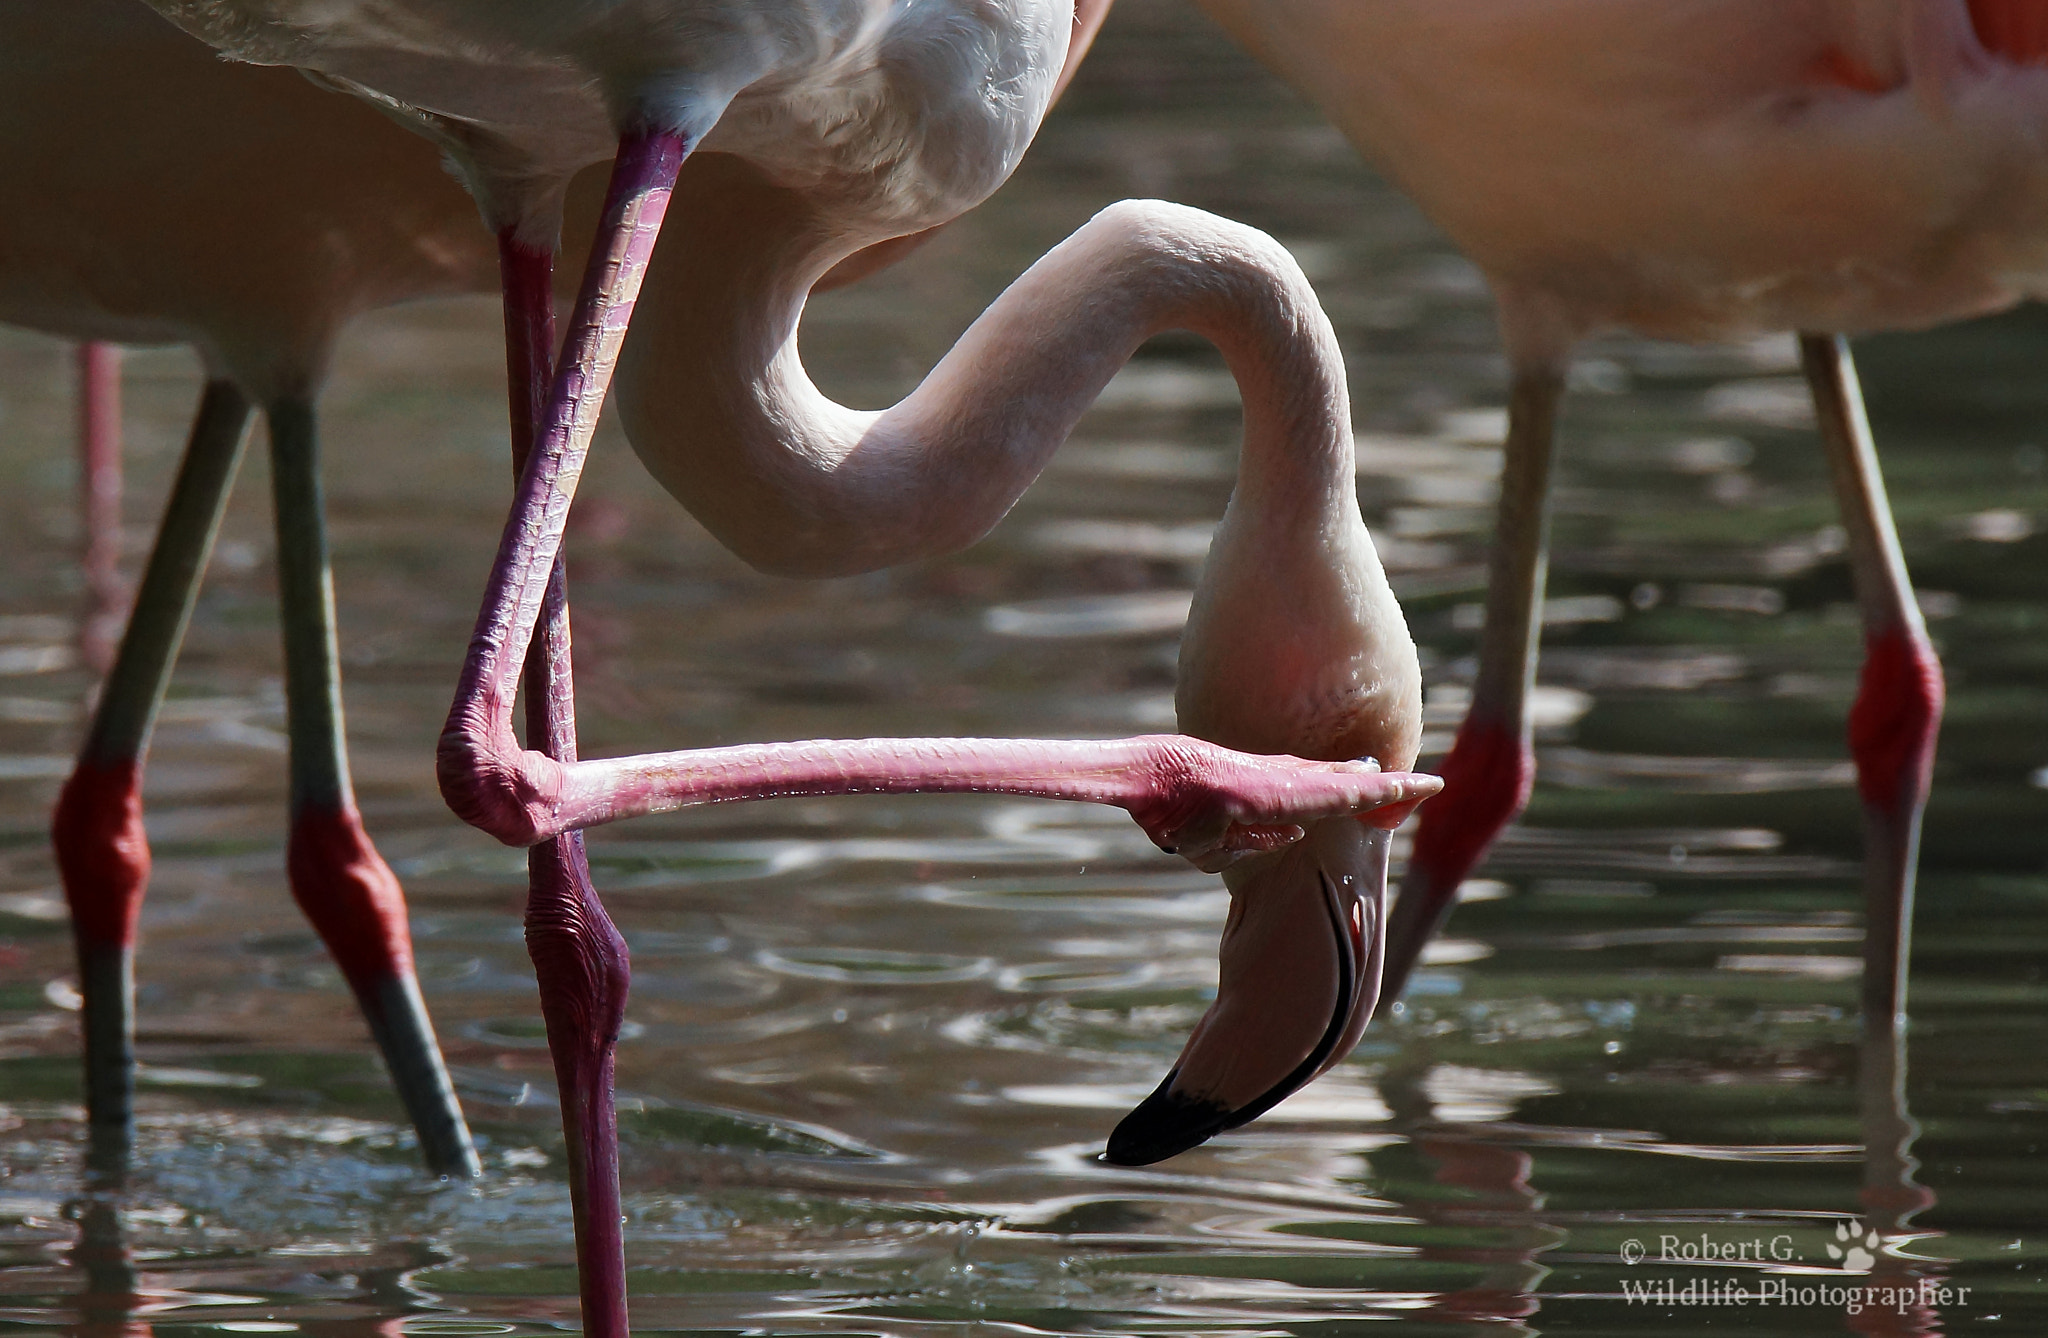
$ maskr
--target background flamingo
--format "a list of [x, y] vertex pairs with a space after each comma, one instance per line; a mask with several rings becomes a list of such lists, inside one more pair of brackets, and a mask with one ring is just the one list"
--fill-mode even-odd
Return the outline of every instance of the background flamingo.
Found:
[[[1606, 328], [1681, 339], [1733, 339], [1773, 330], [1853, 332], [1915, 327], [1995, 310], [2048, 289], [2048, 163], [2037, 137], [2048, 116], [2048, 74], [2029, 63], [2048, 53], [2039, 7], [2018, 0], [1786, 4], [1715, 0], [1645, 8], [1618, 0], [1440, 6], [1402, 1], [1265, 5], [1202, 0], [1239, 40], [1319, 105], [1479, 263], [1493, 285], [1513, 373], [1506, 457], [1479, 667], [1470, 709], [1443, 767], [1453, 797], [1427, 810], [1391, 924], [1386, 999], [1393, 1000], [1463, 880], [1527, 799], [1535, 770], [1527, 713], [1542, 598], [1553, 425], [1573, 345]], [[1916, 850], [1943, 698], [1942, 677], [1902, 562], [1846, 342], [1834, 333], [1801, 336], [1865, 628], [1868, 659], [1849, 731], [1863, 798], [1867, 846], [1865, 1016], [1885, 1026], [1901, 1013]]]
[[[9, 320], [67, 335], [196, 345], [210, 373], [190, 445], [128, 627], [56, 818], [55, 838], [78, 947], [86, 1036], [87, 1106], [96, 1149], [118, 1154], [132, 1133], [134, 933], [150, 865], [140, 790], [148, 740], [236, 469], [253, 407], [262, 403], [271, 423], [291, 742], [291, 889], [342, 968], [389, 1065], [432, 1170], [470, 1176], [478, 1167], [417, 986], [401, 888], [361, 827], [347, 765], [313, 406], [335, 336], [354, 314], [409, 297], [469, 290], [488, 279], [490, 252], [471, 207], [424, 146], [372, 113], [281, 71], [224, 71], [210, 53], [135, 4], [95, 0], [60, 12], [24, 2], [6, 4], [0, 172], [36, 207], [9, 211], [0, 231], [0, 310]], [[88, 473], [103, 535], [105, 462], [118, 459], [116, 363], [97, 347], [86, 354]]]

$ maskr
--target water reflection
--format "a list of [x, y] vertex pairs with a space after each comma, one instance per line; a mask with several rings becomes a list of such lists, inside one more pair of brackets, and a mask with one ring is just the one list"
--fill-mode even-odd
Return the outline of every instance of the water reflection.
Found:
[[78, 1235], [65, 1260], [80, 1282], [71, 1298], [69, 1330], [86, 1338], [152, 1338], [160, 1323], [181, 1329], [209, 1312], [249, 1313], [251, 1307], [262, 1307], [263, 1318], [213, 1318], [210, 1328], [233, 1333], [303, 1332], [335, 1338], [394, 1338], [415, 1333], [482, 1334], [512, 1331], [513, 1326], [429, 1317], [447, 1313], [436, 1296], [417, 1285], [420, 1272], [450, 1263], [447, 1252], [423, 1242], [396, 1242], [379, 1248], [363, 1243], [311, 1243], [275, 1250], [276, 1255], [302, 1260], [307, 1270], [291, 1280], [287, 1304], [266, 1304], [278, 1298], [217, 1289], [235, 1285], [235, 1276], [216, 1274], [207, 1279], [214, 1291], [179, 1287], [177, 1274], [147, 1269], [130, 1242], [130, 1223], [179, 1217], [131, 1201], [122, 1175], [96, 1176], [83, 1195], [65, 1207]]
[[[1910, 1043], [1860, 1036], [1860, 851], [1840, 732], [1861, 649], [1810, 430], [1790, 423], [1790, 345], [1704, 350], [1612, 340], [1571, 409], [1556, 546], [1540, 695], [1544, 776], [1529, 816], [1472, 884], [1398, 1020], [1268, 1120], [1150, 1172], [1116, 1172], [1092, 1160], [1121, 1108], [1157, 1080], [1213, 989], [1221, 889], [1155, 853], [1120, 815], [991, 799], [793, 801], [678, 817], [600, 837], [591, 854], [640, 967], [620, 1075], [634, 1318], [647, 1331], [1182, 1333], [1651, 1333], [1736, 1323], [1760, 1333], [2039, 1331], [2040, 1203], [2048, 1201], [2044, 866], [2048, 752], [2048, 481], [2038, 380], [2048, 321], [2029, 314], [1860, 351], [1914, 569], [1953, 604], [1935, 624], [1954, 685], [1923, 861]], [[329, 401], [337, 580], [363, 803], [412, 895], [421, 969], [488, 1172], [473, 1192], [424, 1184], [387, 1084], [283, 887], [278, 688], [264, 507], [233, 511], [153, 758], [140, 1134], [120, 1213], [133, 1281], [84, 1251], [74, 982], [42, 826], [89, 685], [80, 663], [69, 349], [0, 337], [0, 808], [0, 1329], [37, 1338], [93, 1321], [199, 1333], [232, 1324], [539, 1335], [574, 1323], [566, 1190], [554, 1090], [517, 923], [522, 861], [455, 825], [435, 795], [429, 759], [503, 509], [501, 352], [492, 309], [424, 306], [368, 324], [344, 349]], [[1092, 417], [1009, 521], [970, 554], [897, 574], [815, 586], [753, 577], [654, 495], [616, 437], [595, 451], [574, 539], [586, 742], [593, 755], [630, 751], [652, 732], [708, 743], [857, 734], [1131, 733], [1169, 718], [1176, 635], [1159, 610], [1187, 589], [1232, 475], [1237, 424], [1200, 352], [1162, 340], [1128, 400]], [[1019, 266], [1114, 195], [1159, 191], [1260, 224], [1309, 254], [1352, 358], [1364, 504], [1425, 650], [1432, 738], [1447, 742], [1467, 698], [1502, 389], [1492, 317], [1467, 268], [1327, 132], [1172, 3], [1121, 0], [1096, 64], [1004, 195], [895, 276], [812, 309], [809, 365], [837, 392], [888, 403]], [[1776, 1306], [1730, 1313], [1630, 1303], [1624, 1282], [1844, 1278], [1825, 1248], [1853, 1216], [1890, 1245], [1855, 1282], [1915, 1277], [1974, 1289], [1935, 1317]], [[185, 360], [129, 355], [130, 527], [157, 508], [198, 374]], [[1623, 1264], [1625, 1240], [1791, 1238], [1799, 1272]], [[991, 629], [995, 610], [1101, 616], [1114, 634], [1018, 637]]]
[[1409, 1205], [1436, 1240], [1418, 1247], [1418, 1258], [1462, 1266], [1468, 1277], [1464, 1284], [1429, 1296], [1426, 1313], [1447, 1322], [1476, 1324], [1485, 1334], [1532, 1335], [1539, 1331], [1527, 1324], [1542, 1308], [1537, 1291], [1550, 1271], [1539, 1262], [1542, 1254], [1563, 1244], [1569, 1233], [1542, 1220], [1543, 1197], [1529, 1182], [1535, 1166], [1530, 1152], [1511, 1144], [1512, 1130], [1489, 1128], [1485, 1119], [1471, 1120], [1435, 1097], [1425, 1050], [1399, 1061], [1382, 1084], [1398, 1125], [1406, 1128], [1416, 1151], [1433, 1163], [1432, 1182], [1450, 1194]]
[[1883, 1020], [1865, 1026], [1860, 1048], [1858, 1082], [1864, 1139], [1864, 1171], [1860, 1213], [1849, 1229], [1851, 1249], [1860, 1229], [1864, 1239], [1883, 1241], [1870, 1266], [1869, 1286], [1915, 1293], [1916, 1299], [1901, 1304], [1873, 1305], [1860, 1316], [1851, 1316], [1851, 1332], [1919, 1338], [1944, 1332], [1940, 1307], [1918, 1302], [1924, 1286], [1942, 1280], [1945, 1261], [1924, 1254], [1942, 1233], [1913, 1229], [1912, 1218], [1937, 1206], [1935, 1193], [1915, 1180], [1919, 1167], [1911, 1148], [1922, 1131], [1908, 1110], [1906, 1094], [1906, 1028]]

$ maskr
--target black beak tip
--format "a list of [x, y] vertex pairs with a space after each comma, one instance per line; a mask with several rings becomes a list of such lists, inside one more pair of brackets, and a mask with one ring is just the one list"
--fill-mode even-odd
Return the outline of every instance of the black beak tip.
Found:
[[1220, 1104], [1194, 1099], [1168, 1090], [1173, 1080], [1171, 1076], [1117, 1125], [1109, 1138], [1101, 1160], [1115, 1166], [1141, 1166], [1156, 1163], [1197, 1146], [1240, 1122], [1233, 1119], [1233, 1112]]

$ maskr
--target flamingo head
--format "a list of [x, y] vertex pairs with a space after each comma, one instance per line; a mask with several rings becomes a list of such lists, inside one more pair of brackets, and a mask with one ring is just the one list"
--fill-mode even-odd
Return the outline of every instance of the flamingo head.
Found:
[[1244, 860], [1224, 873], [1233, 900], [1220, 945], [1221, 970], [1217, 995], [1164, 1080], [1111, 1134], [1103, 1159], [1117, 1165], [1142, 1165], [1168, 1158], [1260, 1116], [1342, 1058], [1356, 1045], [1377, 1001], [1381, 974], [1389, 834], [1381, 827], [1344, 816], [1316, 823], [1302, 840], [1278, 852]]

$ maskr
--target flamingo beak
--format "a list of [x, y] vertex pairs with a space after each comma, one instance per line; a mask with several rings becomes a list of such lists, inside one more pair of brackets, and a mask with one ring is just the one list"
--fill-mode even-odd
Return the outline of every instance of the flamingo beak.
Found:
[[1271, 1109], [1349, 1053], [1363, 1032], [1379, 996], [1390, 833], [1351, 818], [1319, 822], [1303, 840], [1283, 851], [1245, 862], [1226, 873], [1233, 901], [1220, 948], [1221, 974], [1217, 996], [1166, 1078], [1111, 1134], [1102, 1160], [1118, 1165], [1147, 1165], [1184, 1152]]

